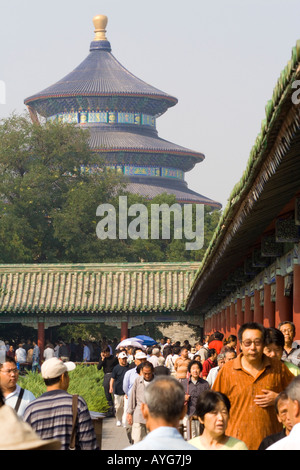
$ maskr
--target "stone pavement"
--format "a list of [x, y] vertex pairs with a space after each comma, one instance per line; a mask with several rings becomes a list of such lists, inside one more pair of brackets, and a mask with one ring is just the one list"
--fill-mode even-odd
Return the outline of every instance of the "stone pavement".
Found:
[[130, 445], [127, 436], [126, 431], [124, 427], [116, 427], [116, 418], [103, 418], [102, 439], [102, 450], [121, 450]]

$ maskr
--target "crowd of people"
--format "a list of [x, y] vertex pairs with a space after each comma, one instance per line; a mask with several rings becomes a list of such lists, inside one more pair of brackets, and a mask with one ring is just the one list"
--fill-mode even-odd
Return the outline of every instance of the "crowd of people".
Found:
[[[300, 449], [300, 347], [295, 340], [295, 328], [292, 322], [284, 322], [276, 328], [266, 328], [257, 323], [246, 323], [238, 330], [238, 336], [231, 335], [225, 340], [224, 335], [218, 331], [193, 344], [188, 341], [174, 342], [169, 338], [164, 338], [152, 347], [141, 346], [117, 348], [116, 342], [103, 341], [99, 352], [94, 346], [92, 354], [88, 343], [74, 342], [74, 348], [59, 341], [56, 348], [49, 344], [52, 354], [46, 353], [40, 369], [34, 369], [42, 374], [48, 391], [36, 399], [29, 391], [21, 389], [17, 383], [21, 362], [16, 350], [14, 355], [7, 354], [5, 361], [0, 367], [0, 383], [2, 398], [0, 413], [5, 418], [7, 412], [4, 408], [10, 407], [19, 418], [19, 423], [29, 426], [37, 441], [46, 440], [54, 446], [67, 450], [71, 445], [74, 398], [67, 392], [69, 384], [68, 371], [76, 367], [76, 359], [81, 358], [81, 362], [90, 362], [98, 353], [98, 369], [104, 372], [103, 385], [109, 408], [106, 416], [115, 419], [116, 426], [125, 428], [128, 439], [126, 450], [150, 449], [221, 450], [247, 450]], [[78, 396], [77, 401], [77, 427], [74, 448], [99, 449], [93, 426], [84, 398]]]
[[117, 337], [109, 341], [105, 336], [99, 341], [85, 341], [80, 338], [76, 341], [73, 338], [68, 342], [62, 340], [58, 340], [52, 343], [50, 340], [46, 341], [45, 347], [41, 355], [40, 349], [37, 343], [34, 339], [22, 339], [18, 341], [13, 341], [5, 340], [6, 355], [15, 359], [17, 366], [20, 371], [29, 370], [36, 371], [40, 371], [40, 363], [43, 361], [53, 357], [57, 357], [64, 361], [81, 362], [98, 362], [102, 349], [108, 346], [113, 353], [118, 343]]

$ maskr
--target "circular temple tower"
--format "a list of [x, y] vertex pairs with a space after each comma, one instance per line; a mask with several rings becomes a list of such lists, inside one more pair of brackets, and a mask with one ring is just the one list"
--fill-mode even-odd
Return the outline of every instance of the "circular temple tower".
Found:
[[221, 204], [189, 189], [184, 179], [185, 172], [192, 170], [196, 164], [205, 159], [203, 154], [180, 146], [159, 137], [156, 127], [156, 119], [177, 103], [177, 99], [158, 89], [153, 87], [136, 77], [120, 64], [112, 54], [110, 42], [106, 38], [107, 17], [103, 15], [94, 16], [95, 36], [90, 45], [90, 52], [86, 59], [70, 73], [55, 84], [36, 94], [24, 99], [33, 120], [39, 120], [39, 115], [50, 120], [57, 120], [68, 123], [73, 123], [90, 131], [89, 144], [92, 150], [104, 156], [107, 166], [124, 174], [128, 179], [127, 188], [129, 192], [141, 195], [150, 200], [158, 194], [166, 193], [175, 195], [177, 202], [203, 204], [215, 209], [221, 209]]

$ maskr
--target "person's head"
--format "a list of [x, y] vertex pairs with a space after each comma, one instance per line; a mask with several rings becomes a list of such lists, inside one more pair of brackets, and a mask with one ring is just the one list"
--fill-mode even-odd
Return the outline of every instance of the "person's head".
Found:
[[110, 357], [111, 354], [110, 349], [108, 346], [106, 347], [107, 346], [103, 347], [101, 352], [103, 353], [104, 358], [107, 357], [107, 358]]
[[223, 368], [222, 367], [225, 363], [225, 355], [222, 353], [221, 353], [217, 355], [217, 363], [219, 367], [219, 368]]
[[76, 365], [72, 362], [64, 362], [54, 356], [53, 358], [48, 359], [42, 364], [41, 369], [41, 374], [44, 380], [44, 382], [48, 389], [59, 389], [67, 391], [69, 386], [69, 376], [68, 372], [75, 369]]
[[295, 336], [295, 324], [289, 321], [283, 321], [285, 322], [281, 322], [278, 326], [278, 329], [283, 333], [285, 342], [286, 345], [291, 346]]
[[217, 437], [225, 434], [228, 422], [230, 409], [231, 406], [228, 397], [222, 393], [211, 390], [204, 390], [198, 397], [196, 405], [196, 409], [195, 413], [197, 416], [205, 431], [214, 437]]
[[203, 345], [201, 341], [197, 341], [194, 346], [197, 352], [198, 351], [203, 347]]
[[223, 333], [222, 333], [218, 331], [217, 330], [214, 334], [214, 336], [215, 340], [222, 341], [224, 337]]
[[300, 422], [300, 376], [296, 376], [292, 381], [287, 387], [285, 390], [286, 394], [288, 398], [288, 416], [293, 426], [298, 423]]
[[266, 329], [260, 324], [256, 322], [250, 322], [242, 325], [238, 332], [238, 337], [243, 355], [248, 362], [256, 362], [261, 360], [265, 343], [266, 335]]
[[145, 381], [148, 382], [152, 381], [154, 376], [154, 367], [152, 363], [148, 361], [146, 361], [142, 363], [141, 370], [141, 374], [142, 374]]
[[128, 357], [125, 351], [123, 351], [119, 353], [118, 357], [119, 365], [124, 366], [128, 365], [127, 364], [127, 359]]
[[158, 359], [158, 365], [160, 366], [164, 366], [165, 364], [165, 358], [163, 356], [159, 356]]
[[200, 376], [202, 369], [202, 363], [196, 360], [192, 360], [189, 364], [188, 367], [188, 371], [190, 374], [192, 378], [196, 379]]
[[279, 393], [276, 398], [274, 404], [277, 416], [278, 421], [286, 428], [288, 434], [291, 430], [293, 426], [289, 416], [288, 413], [288, 406], [289, 402], [288, 397], [285, 391]]
[[208, 359], [209, 357], [212, 361], [216, 361], [218, 353], [217, 353], [216, 349], [212, 348], [211, 347], [208, 351]]
[[144, 402], [142, 405], [142, 412], [145, 419], [147, 427], [150, 431], [161, 426], [166, 426], [177, 427], [180, 419], [184, 417], [186, 413], [185, 398], [185, 391], [182, 385], [178, 380], [171, 376], [167, 376], [163, 375], [156, 378], [146, 387], [144, 395]]
[[183, 359], [189, 358], [188, 357], [188, 352], [189, 352], [187, 347], [185, 346], [183, 346], [180, 351], [180, 354]]
[[152, 355], [158, 357], [160, 356], [160, 349], [156, 347], [152, 349]]
[[233, 348], [236, 348], [237, 342], [237, 337], [234, 335], [230, 335], [227, 340], [226, 346]]
[[283, 353], [284, 347], [285, 342], [283, 333], [278, 329], [276, 328], [268, 328], [266, 331], [266, 337], [264, 350], [264, 354], [269, 357], [275, 357], [279, 359], [281, 359]]
[[234, 349], [230, 347], [226, 346], [223, 351], [224, 355], [225, 363], [230, 361], [234, 359], [237, 355], [235, 349]]
[[19, 378], [19, 373], [16, 362], [13, 357], [6, 356], [5, 361], [4, 363], [0, 363], [0, 386], [4, 394], [6, 394], [12, 392], [16, 389], [16, 385]]
[[137, 366], [142, 363], [146, 361], [147, 359], [147, 355], [143, 352], [141, 350], [137, 350], [135, 353], [134, 358], [135, 365]]

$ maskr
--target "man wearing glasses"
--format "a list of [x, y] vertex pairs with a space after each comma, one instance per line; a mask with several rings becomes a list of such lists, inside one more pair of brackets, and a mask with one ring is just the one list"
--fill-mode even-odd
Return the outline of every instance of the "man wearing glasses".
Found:
[[284, 348], [282, 358], [282, 360], [287, 361], [292, 363], [298, 367], [300, 367], [300, 345], [294, 342], [295, 334], [296, 334], [294, 322], [286, 321], [278, 324], [278, 329], [283, 333], [284, 337]]
[[294, 377], [282, 361], [275, 358], [269, 358], [263, 354], [266, 335], [266, 330], [261, 324], [253, 322], [242, 325], [238, 333], [241, 352], [235, 359], [224, 364], [217, 376], [212, 388], [227, 395], [231, 403], [231, 409], [229, 422], [227, 430], [228, 435], [235, 437], [245, 442], [249, 450], [257, 450], [261, 442], [266, 436], [279, 432], [282, 428], [277, 419], [274, 404], [276, 396], [287, 387]]
[[35, 400], [35, 396], [28, 390], [21, 388], [17, 383], [19, 377], [19, 373], [16, 362], [13, 358], [7, 356], [4, 363], [0, 363], [0, 386], [5, 400], [5, 404], [11, 407], [16, 411], [18, 415], [22, 417], [24, 413], [26, 407], [31, 401]]

